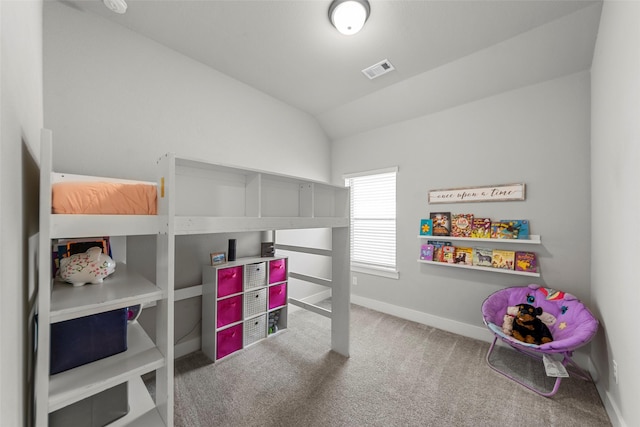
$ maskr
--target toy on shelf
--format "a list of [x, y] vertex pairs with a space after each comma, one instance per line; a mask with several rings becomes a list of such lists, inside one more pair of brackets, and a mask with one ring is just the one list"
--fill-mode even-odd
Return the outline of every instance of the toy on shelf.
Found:
[[116, 264], [111, 257], [103, 253], [101, 248], [97, 247], [92, 247], [85, 252], [72, 255], [60, 260], [60, 278], [70, 283], [74, 286], [81, 286], [87, 283], [102, 283], [104, 278], [108, 276], [114, 272]]

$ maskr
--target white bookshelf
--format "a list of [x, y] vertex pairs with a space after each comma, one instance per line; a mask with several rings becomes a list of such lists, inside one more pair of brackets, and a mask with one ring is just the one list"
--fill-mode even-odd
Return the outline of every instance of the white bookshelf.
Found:
[[[51, 191], [53, 183], [63, 181], [123, 181], [109, 178], [66, 174], [53, 171], [53, 139], [51, 131], [43, 129], [41, 136], [40, 205], [40, 217], [38, 259], [38, 316], [35, 379], [35, 426], [40, 427], [49, 425], [49, 414], [60, 409], [73, 410], [70, 405], [126, 382], [136, 391], [128, 394], [130, 414], [125, 417], [137, 425], [139, 420], [150, 419], [149, 426], [171, 426], [173, 422], [173, 393], [158, 393], [156, 400], [152, 399], [141, 380], [142, 375], [155, 371], [156, 387], [162, 390], [173, 390], [173, 289], [168, 287], [170, 283], [162, 278], [166, 268], [161, 256], [157, 270], [158, 281], [154, 284], [128, 268], [126, 263], [119, 262], [114, 273], [99, 284], [88, 284], [77, 287], [54, 280], [52, 269], [52, 246], [59, 238], [79, 238], [103, 236], [157, 235], [157, 246], [164, 251], [167, 235], [160, 232], [158, 215], [68, 215], [52, 214]], [[124, 351], [50, 376], [51, 329], [57, 323], [151, 302], [156, 304], [156, 334], [152, 338], [135, 322], [126, 327], [127, 345]], [[122, 419], [113, 425], [124, 425]]]

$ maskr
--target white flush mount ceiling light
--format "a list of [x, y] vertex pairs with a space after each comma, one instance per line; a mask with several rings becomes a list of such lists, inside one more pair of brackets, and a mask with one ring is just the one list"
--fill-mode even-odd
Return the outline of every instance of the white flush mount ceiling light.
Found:
[[103, 0], [104, 5], [109, 9], [114, 12], [119, 14], [123, 14], [126, 12], [127, 8], [127, 4], [125, 0]]
[[333, 26], [341, 33], [347, 35], [353, 35], [360, 31], [363, 27], [370, 14], [370, 6], [368, 0], [334, 0], [331, 4], [329, 10], [329, 18]]

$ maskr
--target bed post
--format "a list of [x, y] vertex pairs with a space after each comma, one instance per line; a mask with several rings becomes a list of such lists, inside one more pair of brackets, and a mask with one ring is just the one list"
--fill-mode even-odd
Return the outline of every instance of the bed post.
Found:
[[351, 291], [350, 274], [350, 260], [349, 227], [332, 228], [332, 280], [333, 284], [332, 289], [332, 311], [331, 334], [331, 346], [333, 350], [342, 355], [348, 357], [350, 356], [349, 341], [350, 343], [350, 295]]

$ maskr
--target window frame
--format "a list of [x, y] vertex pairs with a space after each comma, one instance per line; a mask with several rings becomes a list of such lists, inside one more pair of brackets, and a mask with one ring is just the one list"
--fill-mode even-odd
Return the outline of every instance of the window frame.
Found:
[[[394, 173], [394, 219], [393, 235], [394, 245], [393, 265], [392, 267], [367, 263], [362, 263], [354, 260], [353, 255], [351, 257], [351, 263], [350, 268], [352, 272], [357, 272], [395, 279], [399, 279], [399, 274], [397, 262], [397, 184], [398, 166], [380, 169], [370, 170], [354, 173], [344, 174], [343, 177], [346, 187], [351, 187], [350, 180], [361, 177], [367, 177], [376, 175]], [[353, 218], [353, 192], [351, 189], [349, 198], [350, 204], [350, 248], [351, 254], [353, 254], [354, 238], [354, 228], [353, 223], [358, 220]], [[370, 219], [376, 219], [374, 216]]]

